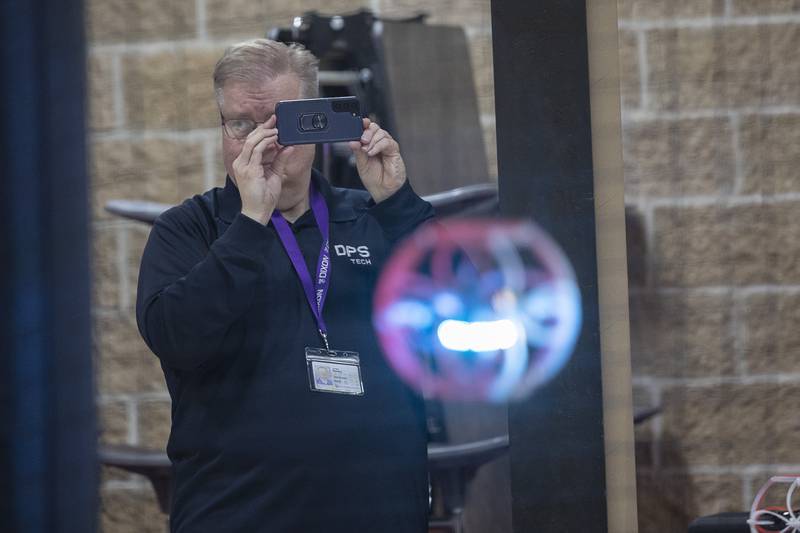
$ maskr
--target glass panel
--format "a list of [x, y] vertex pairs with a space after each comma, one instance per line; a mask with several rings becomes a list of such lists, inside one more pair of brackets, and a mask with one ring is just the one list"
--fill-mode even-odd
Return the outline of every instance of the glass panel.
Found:
[[[297, 470], [279, 480], [264, 482], [259, 502], [268, 509], [273, 489], [284, 495], [309, 493], [307, 465], [323, 464], [325, 445], [266, 450], [286, 441], [266, 438], [265, 428], [282, 434], [304, 428], [275, 403], [235, 403], [283, 371], [333, 389], [333, 369], [358, 377], [351, 362], [315, 360], [332, 374], [315, 373], [288, 341], [311, 315], [291, 265], [269, 272], [272, 281], [246, 292], [257, 304], [232, 311], [226, 296], [215, 306], [200, 297], [189, 309], [238, 314], [221, 333], [209, 327], [181, 336], [178, 350], [158, 349], [164, 368], [139, 333], [164, 328], [175, 333], [180, 315], [137, 325], [135, 313], [139, 267], [154, 217], [198, 193], [216, 188], [222, 194], [244, 144], [235, 132], [224, 138], [220, 120], [243, 119], [270, 126], [276, 102], [310, 95], [261, 72], [271, 82], [258, 85], [232, 67], [238, 88], [216, 93], [211, 73], [229, 45], [262, 36], [278, 41], [301, 41], [319, 57], [320, 97], [358, 96], [362, 112], [396, 139], [414, 190], [440, 204], [440, 213], [495, 214], [493, 188], [471, 188], [465, 205], [432, 195], [464, 187], [498, 182], [489, 1], [449, 0], [179, 0], [163, 2], [87, 2], [89, 136], [92, 172], [93, 320], [104, 477], [100, 488], [103, 530], [163, 531], [171, 486], [166, 451], [171, 426], [189, 425], [194, 432], [173, 431], [170, 453], [175, 463], [196, 461], [198, 454], [229, 453], [230, 469], [247, 465], [242, 476], [269, 476], [258, 471], [258, 453], [295, 455]], [[637, 500], [640, 532], [685, 532], [694, 518], [726, 511], [743, 513], [756, 506], [786, 506], [786, 493], [800, 467], [791, 419], [799, 381], [793, 319], [798, 305], [796, 248], [800, 6], [791, 0], [618, 0], [622, 154], [624, 166], [633, 400], [635, 413]], [[429, 520], [462, 520], [466, 531], [511, 532], [508, 460], [502, 452], [477, 470], [476, 476], [444, 475], [432, 468]], [[503, 404], [441, 400], [428, 395], [424, 420], [426, 442], [440, 455], [455, 451], [447, 448], [507, 434], [507, 410]], [[193, 203], [199, 226], [171, 227], [159, 268], [184, 269], [186, 274], [208, 257], [249, 252], [236, 244], [208, 249], [231, 226], [242, 207]], [[344, 142], [295, 149], [287, 175], [301, 176], [311, 162], [334, 187], [365, 188], [351, 148]], [[346, 297], [334, 293], [327, 305], [370, 304], [378, 266], [366, 242], [338, 242], [335, 227], [328, 259], [349, 269], [376, 267], [365, 283], [346, 286]], [[247, 320], [266, 316], [277, 305], [297, 304], [293, 324], [256, 342]], [[246, 499], [212, 475], [205, 514], [224, 513]], [[144, 310], [160, 297], [213, 294], [214, 285], [193, 286], [179, 278], [141, 304]], [[299, 234], [316, 223], [301, 200], [279, 206]], [[325, 130], [332, 122], [309, 109], [296, 123], [304, 131]], [[470, 269], [426, 256], [425, 268], [470, 275]], [[212, 356], [249, 350], [259, 356], [229, 367]], [[339, 459], [368, 478], [369, 466], [382, 456]], [[386, 500], [405, 506], [413, 489], [386, 486]], [[349, 427], [358, 434], [375, 428], [362, 420], [363, 428], [346, 418], [356, 412], [345, 408], [338, 428]], [[264, 172], [276, 170], [278, 146], [265, 147]], [[187, 519], [188, 499], [175, 496], [176, 525]], [[456, 342], [480, 329], [448, 322]], [[333, 350], [351, 350], [335, 330], [330, 335]], [[362, 375], [367, 396], [373, 374], [365, 358]], [[344, 224], [356, 211], [338, 210], [330, 215]], [[199, 245], [194, 255], [178, 252], [187, 240]], [[425, 283], [401, 288], [432, 296]], [[135, 471], [152, 473], [156, 491]], [[234, 292], [233, 273], [219, 287]], [[776, 474], [762, 502], [759, 489]], [[260, 440], [248, 441], [254, 419]], [[281, 190], [292, 192], [293, 180], [281, 181]], [[313, 275], [317, 258], [303, 257]], [[289, 383], [278, 379], [266, 395]], [[245, 210], [255, 220], [269, 212]], [[417, 504], [425, 499], [424, 489], [413, 494]], [[277, 192], [275, 180], [261, 198]]]
[[[620, 0], [619, 8], [626, 202], [628, 209], [629, 279], [634, 398], [638, 411], [660, 408], [661, 413], [636, 427], [639, 523], [641, 532], [685, 532], [692, 519], [724, 512], [744, 513], [735, 519], [741, 528], [760, 487], [773, 475], [797, 473], [800, 460], [794, 444], [795, 426], [791, 421], [798, 390], [794, 318], [797, 314], [796, 224], [793, 219], [798, 185], [798, 64], [794, 51], [798, 43], [800, 6], [795, 2], [741, 0], [676, 2]], [[782, 485], [762, 504], [784, 506], [788, 485]]]
[[[243, 293], [255, 303], [237, 310], [205, 301], [221, 293], [234, 300], [243, 271], [231, 272], [223, 287], [193, 284], [192, 268], [214, 270], [212, 255], [223, 264], [241, 249], [209, 244], [235, 226], [238, 210], [257, 220], [263, 213], [246, 210], [250, 197], [232, 207], [219, 197], [240, 196], [247, 161], [237, 161], [255, 122], [270, 130], [277, 100], [357, 96], [363, 113], [397, 140], [414, 191], [436, 203], [443, 215], [496, 213], [496, 161], [489, 1], [426, 2], [414, 0], [259, 1], [179, 0], [171, 3], [88, 1], [87, 9], [89, 111], [92, 188], [94, 314], [103, 469], [101, 523], [103, 530], [163, 531], [172, 497], [174, 527], [189, 527], [227, 515], [226, 528], [253, 528], [248, 524], [314, 519], [293, 514], [322, 491], [307, 481], [316, 479], [310, 465], [340, 461], [340, 475], [364, 480], [358, 487], [342, 480], [340, 489], [384, 502], [334, 516], [330, 508], [303, 511], [350, 523], [350, 531], [392, 531], [411, 509], [424, 509], [432, 531], [511, 531], [509, 474], [506, 453], [507, 413], [504, 404], [443, 400], [427, 394], [422, 422], [431, 457], [430, 483], [407, 475], [403, 484], [386, 482], [378, 499], [375, 478], [400, 479], [402, 472], [369, 471], [389, 453], [398, 454], [397, 465], [413, 450], [401, 449], [413, 427], [400, 431], [391, 422], [394, 412], [412, 408], [396, 392], [400, 382], [373, 353], [361, 353], [361, 379], [350, 356], [341, 361], [316, 358], [304, 367], [304, 342], [322, 348], [320, 338], [290, 340], [312, 317], [288, 259], [278, 275], [270, 271]], [[331, 287], [325, 307], [372, 304], [367, 287], [375, 282], [376, 250], [371, 242], [339, 240], [352, 211], [331, 207]], [[311, 163], [332, 186], [364, 189], [363, 172], [347, 142], [294, 146], [279, 198], [288, 199]], [[301, 76], [281, 81], [281, 61], [248, 70], [263, 43], [245, 51], [217, 72], [221, 80], [216, 94], [212, 72], [228, 46], [263, 36], [280, 43], [300, 42], [319, 59], [319, 95], [305, 89]], [[151, 233], [153, 219], [168, 208], [217, 187], [207, 213], [199, 203], [191, 204], [200, 227], [170, 226], [167, 234]], [[291, 136], [328, 131], [340, 126], [336, 109], [330, 108], [322, 120], [317, 111], [299, 111], [277, 127], [286, 147]], [[292, 435], [319, 433], [312, 416], [286, 416], [327, 400], [341, 407], [340, 421], [329, 419], [331, 441], [289, 443]], [[382, 424], [396, 433], [396, 442], [365, 457], [349, 457], [339, 432], [352, 431], [354, 443]], [[368, 322], [343, 335], [341, 318], [326, 315], [332, 350], [352, 350], [374, 335]], [[265, 318], [263, 339], [253, 337], [247, 316], [265, 316], [295, 301], [296, 322], [278, 332]], [[194, 294], [198, 300], [184, 311], [195, 312], [204, 326], [185, 324], [178, 316], [150, 315], [164, 297], [182, 301]], [[302, 224], [315, 224], [306, 207], [278, 202], [277, 207], [293, 225], [301, 244]], [[354, 397], [329, 397], [337, 370], [354, 380], [363, 379], [364, 398], [357, 404], [359, 386], [345, 387]], [[167, 476], [169, 460], [176, 464], [175, 492], [159, 481], [154, 492], [132, 462], [151, 461], [145, 469], [151, 477]], [[264, 132], [264, 177], [276, 169], [280, 147]], [[163, 247], [158, 259], [140, 277], [140, 264], [149, 234], [152, 248]], [[185, 273], [153, 292], [149, 277], [171, 269]], [[371, 395], [385, 400], [385, 410], [354, 415]], [[229, 312], [241, 315], [219, 331], [202, 317], [223, 317]], [[302, 407], [280, 398], [281, 389], [290, 398], [301, 392], [309, 403]], [[341, 288], [343, 268], [364, 284]], [[365, 529], [357, 525], [374, 515], [387, 523]], [[471, 185], [458, 199], [434, 195]], [[282, 473], [260, 471], [283, 456]], [[195, 498], [201, 488], [211, 494], [200, 509]], [[317, 259], [304, 257], [313, 278]], [[465, 462], [452, 464], [452, 454], [468, 456]], [[209, 479], [190, 479], [206, 468]], [[139, 334], [144, 331], [160, 362]], [[198, 245], [192, 254], [183, 249], [188, 242]], [[300, 54], [294, 68], [304, 72]], [[268, 44], [266, 53], [284, 53]], [[312, 382], [293, 383], [298, 375]], [[140, 313], [137, 329], [137, 283]]]

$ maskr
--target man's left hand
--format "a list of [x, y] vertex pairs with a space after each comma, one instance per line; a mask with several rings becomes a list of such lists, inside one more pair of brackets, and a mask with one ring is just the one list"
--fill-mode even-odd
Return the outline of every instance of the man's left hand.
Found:
[[406, 180], [406, 169], [399, 150], [399, 145], [389, 134], [375, 123], [364, 117], [363, 122], [364, 130], [360, 141], [351, 141], [349, 144], [356, 158], [357, 169], [363, 184], [376, 203], [383, 201], [403, 186]]

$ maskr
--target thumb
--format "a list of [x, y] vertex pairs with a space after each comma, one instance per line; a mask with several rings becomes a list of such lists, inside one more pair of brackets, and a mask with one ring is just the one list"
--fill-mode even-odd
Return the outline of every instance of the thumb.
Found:
[[274, 173], [280, 176], [284, 175], [289, 158], [292, 156], [295, 150], [293, 146], [288, 146], [280, 149], [272, 163], [271, 167]]

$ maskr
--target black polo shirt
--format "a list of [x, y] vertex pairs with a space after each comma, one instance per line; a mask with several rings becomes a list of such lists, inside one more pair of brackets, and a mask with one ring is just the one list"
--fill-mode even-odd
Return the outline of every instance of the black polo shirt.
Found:
[[[141, 335], [160, 360], [172, 401], [172, 428], [167, 449], [175, 475], [170, 530], [184, 533], [222, 532], [319, 533], [355, 532], [420, 533], [426, 531], [427, 501], [426, 436], [423, 401], [400, 382], [381, 355], [371, 324], [372, 294], [380, 268], [393, 244], [434, 214], [430, 205], [418, 197], [408, 184], [376, 206], [366, 192], [333, 188], [315, 172], [312, 176], [330, 211], [331, 283], [323, 313], [332, 349], [359, 351], [365, 395], [353, 396], [314, 392], [309, 387], [304, 349], [322, 346], [317, 327], [300, 282], [271, 223], [266, 227], [240, 214], [241, 202], [238, 190], [229, 177], [224, 188], [215, 188], [167, 211], [156, 220], [142, 258], [137, 299], [137, 318]], [[314, 275], [322, 239], [310, 210], [291, 225], [310, 272]]]

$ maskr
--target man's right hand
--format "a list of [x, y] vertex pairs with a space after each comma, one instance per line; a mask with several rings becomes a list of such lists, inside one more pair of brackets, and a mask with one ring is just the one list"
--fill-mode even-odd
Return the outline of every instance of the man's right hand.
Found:
[[241, 213], [257, 221], [263, 225], [267, 224], [280, 198], [282, 183], [285, 178], [286, 163], [292, 152], [292, 147], [283, 147], [277, 143], [276, 117], [274, 115], [266, 122], [258, 126], [246, 139], [239, 155], [233, 162], [234, 179], [239, 190], [242, 202]]

